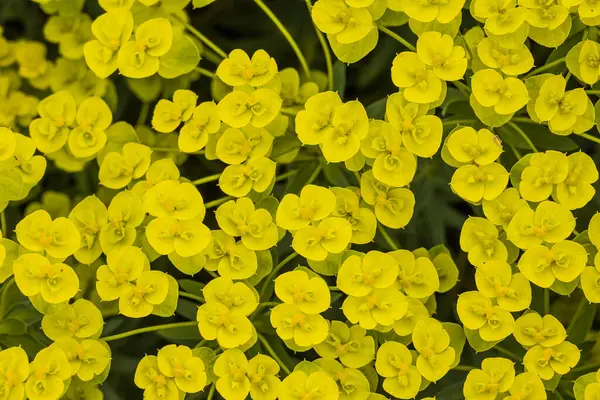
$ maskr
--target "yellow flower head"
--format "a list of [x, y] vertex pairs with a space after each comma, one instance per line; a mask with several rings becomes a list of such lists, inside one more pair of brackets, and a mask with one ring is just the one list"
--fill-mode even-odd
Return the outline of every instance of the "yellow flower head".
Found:
[[76, 295], [79, 290], [79, 278], [73, 269], [68, 265], [61, 263], [57, 263], [53, 264], [45, 257], [35, 253], [29, 253], [22, 255], [14, 261], [13, 267], [15, 280], [20, 291], [26, 296], [30, 297], [40, 294], [43, 300], [49, 303], [54, 304], [62, 303], [67, 301]]
[[537, 206], [535, 211], [528, 207], [521, 208], [514, 216], [507, 229], [507, 233], [508, 239], [521, 249], [527, 249], [542, 244], [543, 242], [552, 243], [557, 243], [567, 238], [572, 232], [575, 227], [575, 220], [570, 210], [566, 207], [560, 204], [549, 201], [544, 201]]
[[48, 212], [42, 210], [38, 210], [27, 216], [18, 223], [15, 229], [19, 243], [28, 250], [36, 252], [44, 251], [50, 256], [59, 259], [64, 259], [71, 255], [81, 247], [81, 237], [77, 229], [71, 220], [61, 217], [52, 220]]
[[361, 297], [348, 296], [344, 301], [342, 308], [344, 314], [352, 324], [358, 324], [365, 329], [373, 329], [380, 325], [384, 327], [390, 327], [397, 321], [407, 314], [408, 306], [408, 298], [397, 289], [391, 287], [384, 289], [373, 289], [369, 295]]
[[549, 315], [541, 316], [535, 312], [529, 312], [518, 318], [515, 322], [515, 328], [514, 335], [516, 340], [522, 345], [526, 347], [532, 347], [539, 344], [543, 347], [552, 347], [561, 343], [566, 339], [567, 335], [565, 328], [556, 317]]
[[[485, 69], [475, 73], [472, 78], [472, 95], [481, 106], [490, 108], [493, 107], [493, 111], [501, 115], [513, 114], [527, 104], [529, 100], [529, 95], [526, 86], [521, 80], [511, 77], [503, 78], [499, 72], [491, 69]], [[476, 0], [482, 2], [487, 0]]]
[[337, 41], [342, 44], [349, 44], [357, 42], [365, 37], [373, 28], [373, 19], [367, 8], [357, 8], [347, 5], [341, 0], [319, 0], [313, 6], [311, 12], [312, 19], [318, 29], [327, 34], [334, 36]]
[[514, 363], [508, 359], [496, 357], [490, 357], [483, 360], [481, 365], [481, 369], [477, 369], [471, 370], [468, 374], [463, 387], [463, 393], [466, 400], [477, 399], [484, 396], [489, 397], [496, 396], [500, 393], [506, 393], [512, 386], [515, 379], [515, 372]]
[[104, 301], [111, 301], [117, 299], [126, 293], [130, 285], [136, 281], [144, 271], [150, 271], [150, 263], [148, 259], [141, 249], [133, 246], [125, 246], [108, 252], [106, 259], [107, 265], [103, 265], [99, 267], [96, 273], [97, 278], [96, 289], [100, 297]]
[[303, 312], [307, 314], [318, 314], [327, 310], [330, 305], [330, 293], [326, 282], [320, 277], [316, 276], [312, 277], [306, 272], [302, 270], [296, 270], [282, 274], [275, 279], [275, 293], [279, 299], [288, 304], [292, 304], [296, 306]]
[[217, 340], [220, 346], [226, 349], [229, 349], [241, 346], [250, 340], [253, 334], [254, 327], [248, 318], [244, 315], [232, 315], [226, 305], [218, 302], [208, 302], [199, 307], [197, 314], [198, 327], [203, 338], [210, 340]]
[[321, 343], [325, 340], [328, 334], [328, 326], [327, 321], [319, 314], [308, 314], [304, 312], [296, 305], [283, 303], [276, 306], [272, 311], [270, 317], [271, 324], [276, 330], [278, 336], [285, 341], [291, 341], [298, 346], [303, 347], [311, 347]]
[[216, 73], [221, 80], [228, 85], [236, 87], [248, 84], [254, 87], [265, 85], [274, 78], [278, 71], [277, 63], [265, 50], [257, 50], [250, 58], [246, 52], [240, 49], [235, 49], [230, 53], [228, 57], [219, 64]]
[[337, 276], [337, 286], [346, 294], [359, 297], [366, 296], [375, 288], [386, 288], [392, 286], [398, 276], [398, 263], [392, 256], [378, 251], [371, 251], [364, 255], [353, 255], [347, 258], [341, 266]]
[[329, 325], [329, 332], [325, 340], [314, 347], [315, 351], [323, 358], [332, 360], [339, 358], [340, 362], [344, 365], [351, 368], [361, 368], [373, 360], [375, 353], [375, 342], [372, 336], [366, 335], [367, 331], [363, 328], [357, 325], [353, 325], [349, 327], [345, 323], [338, 321], [331, 321]]
[[236, 282], [224, 277], [217, 277], [206, 284], [202, 291], [206, 302], [216, 302], [225, 305], [229, 310], [230, 315], [238, 315], [249, 316], [256, 308], [258, 304], [257, 297], [251, 288], [244, 282]]
[[460, 319], [466, 328], [474, 330], [479, 330], [479, 334], [484, 341], [499, 341], [510, 335], [514, 330], [515, 321], [512, 315], [507, 311], [498, 306], [494, 306], [491, 300], [478, 291], [471, 291], [460, 294], [458, 298], [457, 311]]
[[41, 325], [44, 334], [54, 341], [65, 337], [69, 338], [74, 337], [78, 339], [93, 338], [99, 337], [102, 331], [104, 322], [101, 312], [92, 302], [84, 299], [79, 299], [71, 305], [66, 305], [62, 308], [50, 314], [44, 315]]
[[452, 157], [460, 163], [465, 164], [474, 162], [478, 165], [490, 165], [496, 161], [503, 151], [502, 145], [498, 142], [497, 138], [492, 132], [487, 129], [481, 129], [478, 131], [470, 127], [463, 127], [452, 132], [448, 138], [446, 144], [448, 150]]
[[180, 390], [185, 393], [196, 393], [202, 390], [206, 386], [207, 380], [207, 376], [204, 363], [199, 357], [194, 356], [192, 350], [186, 346], [172, 344], [164, 347], [159, 350], [157, 356], [157, 363], [159, 371], [166, 377], [174, 379], [175, 383]]
[[377, 352], [377, 356], [375, 366], [378, 374], [385, 378], [383, 383], [383, 387], [386, 392], [395, 397], [403, 399], [414, 398], [418, 392], [421, 386], [422, 378], [417, 367], [413, 365], [413, 358], [410, 351], [404, 344], [392, 341], [387, 341], [381, 345]]
[[295, 400], [299, 398], [305, 398], [308, 396], [315, 400], [334, 400], [338, 399], [340, 395], [338, 387], [334, 379], [324, 372], [319, 371], [313, 372], [308, 375], [303, 371], [294, 371], [281, 382], [279, 393], [279, 400]]

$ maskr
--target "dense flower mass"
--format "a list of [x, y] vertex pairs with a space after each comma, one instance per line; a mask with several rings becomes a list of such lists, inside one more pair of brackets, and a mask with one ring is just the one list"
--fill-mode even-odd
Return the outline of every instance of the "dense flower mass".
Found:
[[226, 0], [6, 0], [0, 12], [0, 400], [204, 399], [303, 400], [459, 399], [482, 400], [600, 399], [599, 319], [596, 314], [600, 296], [600, 222], [598, 186], [600, 103], [600, 10], [595, 1], [397, 0], [232, 1]]

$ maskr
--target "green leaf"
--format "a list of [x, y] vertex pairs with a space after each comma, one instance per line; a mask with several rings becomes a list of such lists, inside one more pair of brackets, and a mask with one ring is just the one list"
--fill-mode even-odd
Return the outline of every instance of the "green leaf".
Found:
[[325, 260], [321, 261], [308, 260], [308, 264], [313, 270], [319, 274], [326, 276], [335, 276], [337, 273], [343, 262], [343, 253], [329, 253]]
[[369, 382], [371, 392], [376, 392], [377, 390], [379, 380], [379, 376], [376, 371], [374, 367], [371, 365], [367, 365], [359, 369], [365, 376]]
[[337, 92], [341, 99], [344, 99], [345, 91], [346, 87], [347, 69], [346, 65], [339, 60], [334, 62], [333, 69], [333, 90]]
[[589, 384], [598, 383], [596, 379], [596, 374], [597, 373], [594, 372], [583, 375], [576, 379], [574, 383], [573, 389], [576, 400], [584, 400], [585, 389]]
[[385, 113], [387, 101], [387, 96], [372, 103], [366, 107], [366, 111], [369, 118], [372, 118], [382, 120], [385, 118]]
[[195, 321], [197, 313], [198, 308], [198, 304], [197, 304], [192, 301], [182, 298], [178, 300], [176, 311], [176, 315], [177, 314], [191, 321]]
[[403, 12], [394, 11], [387, 9], [383, 16], [379, 19], [378, 24], [379, 22], [382, 26], [389, 27], [395, 27], [400, 26], [405, 24], [409, 21], [409, 17]]
[[12, 319], [16, 319], [23, 322], [29, 326], [41, 321], [43, 315], [38, 312], [35, 308], [28, 304], [17, 304], [7, 316], [8, 318]]
[[306, 361], [302, 361], [295, 366], [294, 371], [300, 371], [304, 372], [308, 375], [309, 375], [315, 372], [324, 372], [324, 371], [321, 367], [316, 364], [312, 362], [308, 361], [304, 360]]
[[214, 362], [216, 361], [217, 357], [216, 351], [208, 347], [195, 347], [192, 351], [193, 356], [199, 357], [204, 363], [207, 374], [208, 379], [207, 384], [218, 381], [218, 375], [217, 377], [213, 370]]
[[350, 184], [344, 172], [345, 170], [342, 163], [326, 163], [323, 168], [323, 173], [328, 182], [333, 186], [344, 187], [344, 188], [350, 186]]
[[162, 88], [162, 79], [157, 75], [152, 75], [151, 77], [139, 79], [128, 78], [126, 79], [127, 85], [137, 98], [143, 102], [149, 103], [153, 102], [157, 100], [161, 94]]
[[200, 53], [193, 40], [181, 32], [175, 31], [174, 33], [173, 42], [168, 52], [160, 58], [159, 75], [164, 78], [168, 79], [172, 79], [190, 72], [197, 66], [200, 60]]
[[273, 196], [268, 196], [257, 203], [255, 206], [256, 209], [262, 209], [260, 208], [266, 209], [270, 213], [274, 220], [276, 217], [276, 212], [279, 205], [279, 200]]
[[172, 263], [177, 269], [185, 274], [190, 275], [194, 275], [201, 271], [204, 266], [206, 258], [204, 253], [202, 252], [199, 253], [190, 257], [183, 257], [176, 253], [177, 252], [173, 252], [168, 255], [169, 259]]
[[518, 191], [521, 178], [521, 176], [525, 168], [530, 165], [530, 160], [534, 153], [529, 153], [524, 156], [516, 163], [513, 166], [510, 171], [510, 181], [513, 187], [515, 187]]
[[170, 275], [167, 275], [169, 282], [169, 288], [167, 296], [164, 302], [154, 307], [152, 314], [157, 316], [168, 317], [174, 315], [177, 306], [179, 294], [179, 286], [177, 280]]
[[22, 294], [18, 288], [14, 279], [12, 279], [2, 286], [2, 291], [0, 299], [0, 320], [1, 320], [8, 316], [12, 309], [16, 307], [20, 302], [26, 299]]
[[550, 287], [549, 289], [560, 295], [565, 295], [567, 296], [571, 294], [575, 289], [579, 283], [579, 277], [576, 278], [576, 279], [571, 282], [563, 282], [556, 280], [554, 282]]
[[311, 168], [301, 168], [298, 172], [292, 179], [287, 188], [286, 193], [293, 193], [298, 194], [301, 190], [307, 183], [313, 174], [315, 165], [311, 165]]
[[0, 321], [0, 335], [22, 335], [27, 333], [27, 326], [24, 322], [17, 319], [7, 319]]
[[368, 54], [376, 47], [379, 35], [379, 30], [375, 27], [373, 27], [366, 37], [356, 42], [349, 44], [345, 44], [339, 43], [334, 35], [327, 35], [330, 44], [334, 53], [339, 60], [345, 63], [353, 63], [357, 62], [363, 58]]
[[460, 362], [461, 356], [464, 346], [466, 342], [466, 337], [464, 332], [461, 326], [457, 324], [444, 322], [442, 324], [444, 328], [448, 333], [450, 337], [450, 342], [449, 346], [455, 350], [455, 358], [450, 368], [451, 369], [457, 366]]
[[23, 192], [25, 189], [25, 185], [22, 179], [22, 174], [16, 168], [4, 167], [0, 162], [0, 201], [6, 201], [19, 200], [22, 196]]
[[572, 20], [569, 16], [564, 22], [554, 29], [538, 28], [530, 26], [528, 35], [532, 40], [545, 47], [556, 48], [560, 46], [567, 38], [571, 30]]
[[556, 372], [552, 379], [543, 381], [545, 389], [552, 392], [557, 388], [560, 381], [562, 377], [562, 375], [556, 374]]
[[582, 343], [585, 339], [586, 335], [592, 327], [596, 313], [596, 304], [590, 304], [585, 297], [582, 297], [573, 317], [570, 322], [567, 328], [567, 334], [569, 341], [576, 345]]
[[273, 269], [273, 262], [271, 254], [269, 250], [265, 250], [263, 251], [256, 251], [258, 267], [254, 275], [245, 280], [251, 286], [255, 286], [263, 279], [270, 274]]
[[199, 282], [189, 279], [181, 279], [178, 281], [179, 285], [183, 291], [193, 294], [202, 295], [202, 291], [204, 287], [204, 283]]
[[193, 0], [192, 2], [193, 8], [201, 8], [211, 4], [216, 0]]
[[483, 340], [480, 336], [478, 330], [472, 330], [464, 327], [464, 331], [469, 344], [477, 353], [482, 352], [489, 350], [495, 346], [495, 345], [501, 341], [496, 341], [490, 342]]
[[481, 122], [490, 127], [499, 127], [507, 123], [511, 119], [514, 114], [503, 115], [496, 113], [493, 107], [484, 107], [477, 101], [473, 95], [471, 95], [469, 103], [474, 112]]
[[435, 395], [437, 399], [450, 400], [464, 400], [463, 389], [464, 382], [457, 382], [449, 385], [445, 386], [438, 392]]

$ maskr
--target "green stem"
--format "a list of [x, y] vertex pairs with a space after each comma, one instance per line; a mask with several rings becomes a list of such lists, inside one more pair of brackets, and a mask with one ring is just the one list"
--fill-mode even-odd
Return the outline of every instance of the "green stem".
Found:
[[524, 76], [524, 80], [532, 76], [537, 75], [548, 70], [553, 68], [561, 64], [565, 61], [565, 57], [563, 57], [556, 60], [533, 70]]
[[543, 291], [544, 295], [544, 315], [546, 315], [550, 314], [550, 293], [549, 289], [545, 288], [544, 289]]
[[305, 186], [311, 184], [316, 180], [320, 173], [322, 169], [322, 165], [319, 163], [316, 167], [312, 174], [309, 178], [305, 185]]
[[216, 75], [216, 74], [206, 69], [200, 67], [196, 67], [195, 70], [197, 72], [204, 76], [209, 77], [207, 78], [213, 79]]
[[381, 223], [378, 223], [378, 229], [380, 233], [386, 242], [390, 247], [393, 250], [397, 250], [400, 248], [399, 247], [391, 237], [385, 228]]
[[509, 146], [515, 155], [517, 159], [517, 161], [521, 159], [522, 157], [521, 153], [519, 152], [515, 146], [510, 143], [508, 143]]
[[294, 252], [289, 255], [276, 266], [272, 271], [265, 279], [262, 286], [261, 287], [260, 294], [263, 295], [266, 293], [266, 289], [269, 283], [270, 282], [274, 280], [280, 270], [288, 263], [298, 256], [298, 253]]
[[586, 94], [596, 95], [600, 95], [600, 90], [585, 90]]
[[191, 182], [192, 184], [196, 185], [200, 185], [206, 183], [212, 182], [218, 180], [222, 173], [217, 173], [219, 174], [215, 174], [207, 176]]
[[185, 24], [185, 28], [193, 35], [212, 50], [219, 56], [223, 59], [227, 58], [227, 53], [205, 36], [203, 34], [190, 24]]
[[452, 120], [454, 119], [450, 119], [446, 121], [443, 121], [443, 125], [465, 124], [465, 125], [474, 123], [477, 121], [473, 119], [458, 119]]
[[596, 363], [594, 364], [586, 365], [581, 367], [572, 369], [569, 373], [569, 375], [574, 375], [579, 376], [590, 372], [594, 372], [600, 369], [600, 363]]
[[1, 234], [2, 232], [5, 238], [8, 234], [7, 233], [7, 222], [6, 217], [4, 209], [0, 214], [1, 226]]
[[358, 186], [360, 187], [361, 181], [361, 176], [358, 171], [353, 171], [353, 174], [355, 178], [357, 181]]
[[166, 324], [147, 327], [141, 328], [118, 334], [104, 337], [99, 339], [107, 342], [116, 340], [140, 334], [150, 332], [163, 330], [170, 329], [174, 329], [184, 327], [188, 327], [197, 326], [197, 321], [189, 321], [187, 322], [182, 322]]
[[219, 56], [209, 49], [204, 48], [202, 53], [201, 54], [201, 59], [204, 59], [212, 63], [212, 64], [219, 65], [221, 61], [221, 59]]
[[[328, 80], [328, 90], [331, 91], [333, 90], [333, 67], [331, 53], [327, 42], [324, 36], [320, 30], [313, 24], [317, 36], [323, 50], [324, 55], [326, 64]], [[306, 0], [306, 4], [310, 14], [313, 5], [311, 0]]]
[[216, 272], [207, 270], [206, 271], [211, 277], [215, 279], [219, 277], [219, 276]]
[[283, 371], [288, 375], [292, 372], [289, 369], [272, 348], [266, 339], [263, 335], [259, 333], [258, 336], [259, 341], [260, 341], [263, 346], [274, 360], [278, 363]]
[[416, 52], [416, 47], [406, 40], [394, 32], [387, 28], [383, 26], [378, 26], [379, 30], [391, 37], [400, 43], [404, 46], [411, 51]]
[[512, 128], [519, 133], [530, 148], [533, 152], [538, 152], [538, 151], [536, 147], [527, 135], [519, 126], [514, 123], [509, 121], [508, 123], [511, 128]]
[[500, 353], [505, 355], [517, 362], [523, 361], [517, 355], [501, 346], [497, 345], [492, 348], [494, 349]]
[[294, 39], [289, 32], [277, 17], [262, 0], [253, 0], [263, 11], [270, 19], [275, 25], [291, 46], [297, 57], [307, 78], [309, 79], [311, 78], [310, 69], [307, 62], [298, 45]]
[[280, 110], [281, 114], [289, 116], [294, 116], [294, 118], [297, 114], [297, 111], [289, 108], [283, 108], [283, 106]]
[[196, 295], [185, 292], [179, 291], [179, 296], [182, 297], [187, 298], [203, 303], [205, 302], [204, 298], [201, 296]]
[[453, 81], [454, 86], [468, 99], [471, 92], [471, 88], [465, 84], [459, 81]]
[[145, 125], [149, 112], [150, 104], [146, 102], [144, 102], [141, 107], [137, 122], [136, 121], [136, 126]]
[[275, 302], [262, 302], [264, 303], [259, 303], [257, 307], [253, 313], [251, 314], [254, 316], [256, 316], [261, 309], [269, 307], [274, 307], [283, 303]]
[[328, 286], [328, 288], [331, 292], [332, 291], [342, 292], [342, 290], [335, 286]]
[[298, 170], [291, 170], [276, 176], [275, 181], [278, 182], [279, 182], [297, 174]]
[[207, 400], [212, 400], [213, 397], [215, 392], [216, 384], [212, 384], [209, 391], [207, 398]]
[[274, 159], [278, 158], [287, 154], [298, 149], [302, 148], [302, 146], [294, 146], [294, 147], [287, 149], [280, 153], [270, 155], [269, 158]]
[[591, 135], [584, 133], [574, 133], [577, 135], [586, 139], [600, 144], [600, 138], [597, 138]]
[[225, 196], [225, 197], [217, 199], [207, 203], [205, 203], [205, 208], [208, 209], [219, 206], [220, 205], [230, 200], [235, 199], [231, 196]]
[[468, 372], [476, 368], [472, 366], [460, 365], [458, 365], [455, 367], [451, 369], [454, 370]]

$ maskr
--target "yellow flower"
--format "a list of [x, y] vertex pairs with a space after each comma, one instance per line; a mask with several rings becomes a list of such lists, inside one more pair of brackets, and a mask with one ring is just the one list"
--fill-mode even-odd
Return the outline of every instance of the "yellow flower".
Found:
[[400, 2], [402, 9], [397, 11], [403, 11], [411, 18], [421, 22], [429, 22], [436, 21], [442, 24], [448, 23], [455, 19], [456, 16], [460, 14], [462, 8], [465, 2], [461, 0], [451, 0], [447, 2], [441, 2], [433, 0], [420, 1], [416, 0], [409, 0]]
[[48, 212], [42, 210], [38, 210], [27, 216], [18, 223], [15, 229], [19, 243], [29, 250], [34, 252], [45, 251], [50, 256], [59, 259], [64, 259], [79, 249], [81, 245], [81, 237], [73, 222], [66, 218], [62, 217], [52, 220]]
[[257, 297], [251, 288], [245, 282], [236, 282], [224, 277], [219, 277], [213, 279], [205, 285], [202, 291], [206, 302], [215, 302], [223, 304], [228, 308], [231, 315], [239, 315], [248, 316], [255, 310], [258, 305]]
[[425, 257], [420, 257], [416, 258], [412, 253], [406, 250], [398, 250], [390, 253], [398, 263], [398, 272], [396, 282], [396, 286], [405, 292], [409, 296], [420, 299], [426, 298], [439, 289], [439, 280], [437, 272], [431, 260]]
[[257, 128], [264, 127], [273, 121], [279, 112], [282, 105], [282, 101], [278, 94], [270, 89], [262, 88], [253, 91], [249, 93], [243, 90], [235, 90], [224, 97], [217, 105], [217, 111], [219, 116], [222, 121], [234, 128], [242, 128], [249, 124]]
[[403, 52], [394, 57], [391, 72], [393, 84], [400, 88], [404, 89], [403, 94], [407, 101], [419, 104], [423, 104], [432, 103], [438, 100], [442, 94], [442, 81], [419, 57], [415, 52]]
[[293, 341], [297, 346], [304, 347], [311, 347], [323, 342], [326, 338], [328, 334], [328, 328], [327, 321], [319, 314], [309, 314], [305, 313], [296, 305], [283, 303], [278, 305], [271, 311], [270, 320], [271, 324], [276, 330], [278, 336], [285, 341]]
[[527, 249], [542, 244], [543, 242], [552, 243], [557, 243], [567, 238], [572, 232], [575, 227], [575, 220], [573, 215], [567, 207], [550, 201], [543, 201], [537, 207], [534, 212], [530, 207], [524, 207], [517, 211], [511, 221], [506, 231], [509, 240], [522, 249]]
[[299, 139], [303, 144], [314, 145], [321, 144], [329, 133], [333, 128], [333, 117], [337, 109], [342, 106], [342, 102], [337, 92], [328, 91], [321, 93], [315, 94], [308, 99], [304, 105], [305, 109], [298, 112], [295, 121], [295, 129]]
[[476, 217], [469, 217], [462, 226], [460, 237], [460, 245], [462, 250], [468, 253], [469, 262], [475, 266], [479, 266], [488, 261], [506, 261], [508, 253], [506, 247], [498, 238], [498, 230], [492, 223], [484, 218]]
[[43, 300], [49, 303], [54, 304], [65, 302], [75, 296], [79, 290], [79, 278], [73, 269], [68, 265], [61, 263], [52, 264], [47, 258], [35, 253], [29, 253], [22, 255], [14, 261], [13, 267], [15, 280], [20, 291], [25, 295], [29, 297], [41, 294]]
[[338, 42], [342, 44], [349, 44], [357, 42], [365, 37], [373, 28], [373, 20], [371, 15], [366, 8], [356, 8], [351, 6], [347, 6], [342, 0], [319, 0], [313, 6], [311, 12], [312, 19], [319, 30], [329, 35], [333, 35]]
[[490, 357], [483, 360], [481, 365], [481, 369], [474, 369], [469, 372], [466, 378], [463, 388], [463, 393], [466, 400], [474, 400], [480, 398], [496, 398], [497, 394], [507, 392], [513, 385], [515, 378], [515, 372], [514, 363], [508, 359], [496, 357]]
[[307, 185], [301, 189], [300, 196], [290, 193], [286, 194], [281, 201], [277, 209], [276, 218], [277, 225], [287, 230], [295, 231], [309, 226], [311, 222], [317, 222], [329, 216], [332, 212], [335, 206], [335, 195], [327, 188], [314, 185]]
[[380, 325], [384, 327], [390, 327], [407, 313], [408, 307], [408, 298], [397, 289], [391, 287], [384, 289], [374, 289], [368, 296], [360, 297], [349, 296], [343, 301], [342, 310], [350, 322], [354, 324], [358, 324], [365, 329], [373, 329]]
[[144, 390], [144, 398], [151, 400], [160, 400], [164, 399], [171, 400], [176, 400], [180, 398], [180, 392], [173, 378], [169, 378], [160, 371], [158, 364], [158, 358], [155, 356], [150, 356], [146, 355], [139, 363], [136, 368], [134, 379], [136, 386]]
[[383, 384], [383, 389], [388, 393], [395, 397], [402, 399], [410, 399], [415, 397], [421, 386], [422, 378], [416, 366], [413, 365], [413, 358], [410, 351], [404, 344], [392, 341], [387, 341], [381, 345], [378, 350], [375, 365], [378, 374], [385, 378]]
[[482, 205], [483, 211], [487, 219], [498, 226], [502, 226], [506, 230], [511, 221], [514, 216], [521, 208], [528, 207], [528, 203], [519, 195], [519, 191], [516, 189], [511, 187], [506, 189], [499, 195], [495, 198], [491, 200], [483, 200]]
[[337, 285], [340, 290], [349, 295], [360, 297], [368, 295], [375, 288], [383, 289], [392, 286], [398, 276], [398, 265], [395, 259], [390, 255], [376, 251], [371, 251], [364, 255], [353, 255], [347, 258], [339, 269], [337, 277]]
[[106, 259], [107, 265], [101, 265], [96, 272], [97, 280], [96, 285], [96, 289], [100, 297], [104, 301], [111, 301], [117, 299], [126, 293], [131, 283], [133, 283], [141, 276], [142, 272], [150, 270], [150, 263], [148, 259], [141, 249], [133, 246], [124, 246], [108, 252]]
[[541, 287], [548, 288], [557, 280], [564, 282], [570, 282], [574, 280], [582, 273], [586, 266], [587, 260], [587, 253], [584, 247], [580, 244], [573, 241], [564, 240], [555, 244], [550, 248], [543, 245], [538, 245], [528, 248], [519, 260], [518, 267], [521, 272], [528, 280]]
[[[511, 77], [503, 78], [501, 74], [494, 70], [490, 69], [485, 69], [475, 73], [472, 78], [472, 95], [478, 103], [484, 107], [492, 107], [497, 114], [504, 115], [513, 114], [527, 104], [529, 100], [529, 95], [526, 86], [521, 80]], [[488, 0], [477, 0], [477, 4], [483, 2]]]
[[550, 150], [544, 153], [537, 153], [532, 156], [530, 160], [530, 165], [523, 170], [519, 187], [520, 192], [524, 199], [533, 202], [539, 202], [547, 199], [552, 193], [554, 186], [564, 182], [568, 175], [569, 171], [569, 162], [566, 155], [556, 151]]
[[275, 286], [274, 288], [276, 296], [285, 303], [295, 305], [303, 312], [307, 314], [318, 314], [327, 310], [330, 305], [330, 293], [325, 280], [320, 277], [310, 277], [308, 273], [302, 270], [295, 270], [279, 275], [275, 280]]
[[598, 180], [598, 169], [590, 156], [582, 152], [578, 152], [572, 154], [567, 157], [568, 165], [568, 173], [565, 179], [556, 186], [556, 198], [559, 203], [564, 205], [571, 209], [579, 209], [586, 205], [595, 195], [595, 190], [592, 185]]
[[502, 145], [498, 141], [496, 136], [492, 132], [487, 129], [481, 129], [478, 131], [470, 127], [463, 127], [452, 132], [449, 136], [446, 143], [447, 148], [454, 159], [461, 163], [469, 163], [473, 162], [479, 165], [489, 165], [496, 161], [503, 151]]
[[25, 392], [28, 398], [32, 400], [58, 399], [62, 394], [65, 387], [65, 383], [72, 375], [72, 369], [66, 354], [62, 349], [55, 345], [52, 345], [40, 351], [39, 351], [30, 365], [30, 374], [25, 385]]
[[319, 371], [313, 372], [308, 375], [303, 371], [294, 371], [281, 382], [279, 393], [279, 400], [295, 400], [299, 398], [303, 398], [310, 397], [315, 400], [335, 400], [339, 398], [339, 389], [333, 378], [324, 372]]
[[523, 363], [527, 370], [536, 373], [542, 380], [549, 380], [553, 378], [555, 374], [564, 375], [568, 373], [572, 368], [576, 366], [580, 358], [580, 351], [577, 346], [567, 341], [565, 341], [557, 345], [545, 348], [539, 345], [534, 346], [528, 350], [523, 359]]
[[238, 347], [242, 345], [251, 339], [253, 332], [253, 325], [247, 317], [243, 315], [232, 315], [226, 305], [216, 302], [208, 302], [199, 307], [197, 314], [198, 327], [203, 338], [207, 340], [216, 340], [223, 348], [228, 349]]
[[207, 378], [204, 362], [198, 357], [193, 356], [192, 350], [186, 346], [170, 344], [164, 347], [159, 350], [157, 356], [157, 364], [161, 373], [170, 378], [174, 379], [175, 383], [180, 390], [185, 393], [195, 393], [201, 391], [206, 386]]
[[119, 312], [124, 315], [131, 318], [142, 318], [151, 314], [154, 310], [154, 308], [164, 302], [167, 298], [170, 284], [169, 277], [166, 273], [159, 271], [143, 271], [136, 280], [135, 285], [128, 284], [119, 298]]
[[216, 72], [217, 76], [226, 84], [234, 87], [248, 84], [254, 87], [265, 85], [274, 78], [278, 71], [277, 64], [274, 58], [270, 57], [268, 53], [262, 49], [257, 51], [253, 54], [251, 60], [246, 52], [240, 49], [235, 49], [229, 54], [228, 58], [224, 59], [219, 65]]
[[483, 63], [490, 68], [499, 69], [508, 76], [516, 76], [527, 72], [533, 67], [534, 63], [533, 57], [528, 47], [523, 43], [515, 48], [510, 48], [504, 47], [496, 41], [490, 38], [484, 38], [477, 46], [477, 54]]
[[320, 221], [317, 226], [309, 226], [301, 229], [294, 233], [294, 237], [292, 243], [292, 247], [301, 255], [309, 260], [322, 261], [326, 259], [329, 253], [335, 254], [343, 252], [350, 243], [352, 235], [352, 228], [348, 220], [342, 218], [332, 217], [328, 217]]
[[539, 94], [535, 101], [534, 111], [538, 119], [543, 122], [547, 121], [550, 129], [554, 133], [562, 135], [568, 135], [574, 131], [578, 131], [577, 126], [585, 115], [591, 103], [585, 92], [582, 88], [566, 91], [566, 80], [560, 75], [552, 75], [546, 79], [539, 90]]
[[74, 337], [78, 339], [93, 338], [98, 338], [102, 332], [104, 321], [100, 310], [90, 301], [83, 299], [79, 299], [71, 305], [66, 305], [62, 308], [52, 313], [44, 315], [42, 319], [41, 326], [44, 334], [54, 341], [64, 337], [70, 338]]
[[329, 332], [324, 341], [314, 346], [315, 351], [322, 357], [326, 359], [334, 359], [339, 358], [340, 362], [344, 365], [351, 368], [361, 368], [373, 360], [375, 353], [375, 342], [372, 336], [367, 335], [367, 331], [363, 328], [357, 325], [353, 325], [349, 327], [345, 323], [338, 321], [331, 321], [329, 325]]
[[504, 261], [487, 261], [477, 267], [475, 278], [478, 290], [487, 297], [491, 298], [495, 298], [499, 306], [508, 311], [513, 312], [523, 311], [530, 306], [532, 298], [531, 286], [528, 280], [523, 274], [519, 273], [513, 275], [510, 265]]
[[0, 380], [4, 381], [3, 388], [3, 396], [7, 399], [21, 399], [25, 398], [25, 382], [29, 376], [30, 368], [26, 352], [20, 347], [8, 347], [0, 351]]
[[189, 90], [180, 90], [175, 91], [173, 95], [173, 101], [163, 99], [159, 100], [155, 107], [152, 119], [152, 126], [157, 132], [166, 133], [172, 132], [178, 128], [180, 124], [189, 121], [193, 114], [198, 96], [193, 92]]
[[462, 79], [467, 68], [467, 60], [465, 57], [465, 50], [459, 46], [454, 46], [452, 36], [433, 31], [420, 34], [417, 44], [417, 54], [420, 60], [428, 66], [433, 68], [433, 71], [437, 77], [446, 81], [454, 81]]
[[560, 321], [555, 317], [548, 314], [543, 317], [535, 312], [530, 312], [524, 314], [515, 321], [515, 326], [514, 335], [516, 340], [522, 345], [526, 347], [532, 347], [539, 344], [543, 347], [553, 347], [563, 342], [567, 336], [566, 330]]
[[278, 395], [281, 382], [277, 376], [280, 369], [279, 364], [269, 356], [258, 354], [249, 361], [246, 373], [250, 382], [250, 395], [253, 400], [275, 400]]
[[466, 328], [479, 331], [481, 338], [486, 341], [498, 341], [502, 340], [511, 334], [514, 330], [515, 321], [512, 315], [507, 311], [498, 306], [494, 306], [490, 300], [478, 291], [470, 291], [459, 294], [457, 306], [457, 311], [460, 319]]

